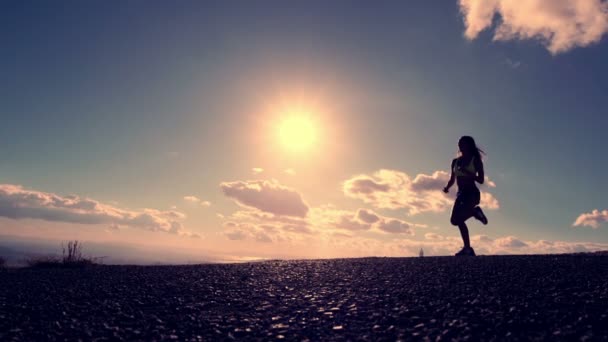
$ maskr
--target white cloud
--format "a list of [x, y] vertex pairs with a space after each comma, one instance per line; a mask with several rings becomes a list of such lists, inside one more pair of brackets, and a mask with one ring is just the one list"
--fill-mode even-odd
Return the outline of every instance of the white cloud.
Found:
[[263, 168], [255, 167], [253, 168], [252, 169], [252, 173], [255, 175], [261, 174], [264, 170]]
[[583, 47], [599, 42], [608, 29], [608, 2], [600, 0], [460, 0], [459, 3], [465, 24], [465, 37], [469, 39], [475, 39], [481, 31], [492, 28], [495, 22], [495, 16], [499, 17], [494, 28], [493, 39], [498, 41], [534, 39], [542, 42], [551, 53], [555, 54], [567, 51], [576, 47]]
[[205, 201], [195, 196], [189, 195], [191, 196], [184, 196], [183, 198], [184, 200], [189, 202], [198, 204], [201, 206], [205, 207], [209, 207], [211, 204], [211, 202], [209, 201]]
[[589, 213], [584, 213], [579, 215], [573, 224], [573, 226], [588, 226], [594, 228], [592, 229], [597, 229], [602, 222], [608, 222], [608, 210], [603, 210], [601, 211], [596, 209]]
[[517, 249], [528, 246], [526, 243], [519, 239], [513, 236], [509, 236], [501, 238], [495, 240], [494, 243], [497, 246], [503, 248], [512, 248]]
[[187, 201], [197, 203], [201, 201], [200, 199], [195, 196], [184, 196], [183, 199]]
[[303, 200], [301, 195], [293, 189], [283, 186], [275, 181], [252, 180], [248, 181], [224, 182], [219, 185], [225, 195], [233, 199], [240, 205], [245, 207], [258, 209], [265, 212], [277, 215], [282, 215], [300, 217], [305, 217], [309, 210], [308, 206]]
[[[410, 215], [426, 212], [444, 212], [452, 206], [456, 191], [453, 188], [450, 194], [444, 194], [442, 190], [449, 180], [449, 173], [442, 171], [435, 171], [432, 175], [418, 174], [412, 179], [408, 174], [399, 171], [382, 169], [370, 175], [363, 174], [352, 177], [343, 183], [343, 190], [346, 196], [359, 199], [378, 208], [395, 209], [407, 209]], [[498, 209], [500, 205], [497, 199], [489, 192], [481, 190], [481, 206], [486, 209]], [[487, 178], [488, 187], [495, 187], [495, 184]]]
[[489, 187], [495, 188], [496, 186], [495, 182], [492, 180], [487, 176], [485, 176], [485, 180], [484, 184], [485, 184]]
[[62, 196], [56, 194], [26, 189], [19, 185], [0, 184], [0, 216], [15, 219], [37, 219], [49, 221], [85, 224], [103, 224], [114, 228], [125, 227], [139, 228], [154, 231], [162, 231], [175, 234], [189, 234], [182, 231], [182, 225], [180, 221], [186, 218], [184, 214], [175, 210], [163, 211], [152, 209], [143, 209], [138, 211], [123, 209], [87, 198], [82, 198], [74, 195]]
[[289, 175], [295, 175], [296, 173], [294, 169], [290, 168], [286, 169], [285, 168], [284, 172]]

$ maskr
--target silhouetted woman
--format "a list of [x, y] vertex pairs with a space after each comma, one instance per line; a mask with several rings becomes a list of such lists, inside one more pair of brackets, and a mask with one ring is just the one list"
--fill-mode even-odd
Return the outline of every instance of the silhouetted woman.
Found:
[[458, 145], [460, 152], [460, 156], [452, 161], [451, 166], [451, 176], [449, 181], [443, 191], [448, 194], [449, 188], [456, 182], [458, 186], [457, 196], [455, 200], [450, 220], [451, 224], [458, 226], [463, 240], [464, 246], [455, 256], [475, 256], [475, 253], [470, 244], [468, 228], [465, 221], [472, 217], [474, 217], [486, 225], [488, 220], [479, 206], [480, 200], [480, 192], [474, 182], [484, 184], [484, 173], [483, 164], [481, 156], [482, 150], [478, 148], [474, 140], [471, 136], [464, 136], [459, 139]]

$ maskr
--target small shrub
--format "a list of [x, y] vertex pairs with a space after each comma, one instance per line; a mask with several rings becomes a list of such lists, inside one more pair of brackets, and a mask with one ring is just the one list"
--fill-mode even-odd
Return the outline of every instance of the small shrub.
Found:
[[69, 241], [66, 245], [62, 243], [62, 257], [54, 256], [48, 256], [36, 257], [26, 260], [27, 267], [38, 268], [79, 268], [96, 264], [95, 258], [88, 258], [83, 256], [82, 251], [82, 244], [75, 240], [76, 241]]

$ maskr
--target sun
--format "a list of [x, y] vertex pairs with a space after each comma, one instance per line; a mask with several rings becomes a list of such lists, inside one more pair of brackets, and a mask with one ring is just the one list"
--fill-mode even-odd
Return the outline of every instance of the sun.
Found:
[[315, 144], [317, 137], [317, 130], [314, 121], [308, 116], [304, 114], [293, 114], [295, 115], [290, 115], [284, 118], [279, 125], [279, 139], [282, 146], [291, 151], [304, 151], [310, 149]]

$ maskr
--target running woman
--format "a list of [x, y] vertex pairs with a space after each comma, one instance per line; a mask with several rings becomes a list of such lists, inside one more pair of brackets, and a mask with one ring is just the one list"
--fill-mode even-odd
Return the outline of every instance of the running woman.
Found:
[[475, 252], [470, 245], [469, 232], [465, 221], [473, 216], [485, 225], [489, 222], [479, 206], [480, 200], [480, 192], [475, 183], [483, 184], [485, 179], [481, 154], [485, 152], [478, 148], [472, 136], [462, 136], [458, 143], [460, 153], [459, 157], [453, 160], [451, 164], [451, 177], [443, 191], [447, 194], [451, 186], [456, 182], [458, 187], [458, 191], [453, 207], [450, 221], [452, 225], [458, 226], [463, 240], [464, 246], [455, 256], [475, 256]]

